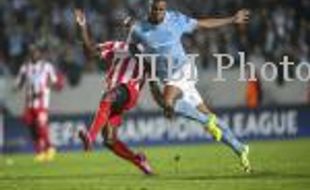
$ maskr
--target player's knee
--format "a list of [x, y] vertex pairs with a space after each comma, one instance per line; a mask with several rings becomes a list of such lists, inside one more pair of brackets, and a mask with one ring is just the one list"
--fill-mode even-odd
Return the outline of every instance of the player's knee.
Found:
[[173, 107], [173, 99], [171, 98], [166, 98], [168, 97], [164, 98], [164, 107]]
[[173, 107], [173, 106], [175, 103], [177, 99], [181, 98], [183, 93], [182, 92], [178, 87], [170, 85], [169, 85], [165, 87], [164, 92], [164, 103], [166, 107]]
[[36, 124], [41, 127], [43, 127], [47, 125], [48, 121], [48, 117], [47, 113], [43, 113], [45, 112], [41, 113], [40, 113], [37, 118], [36, 120]]
[[164, 101], [164, 108], [168, 108], [173, 107], [173, 100], [170, 98], [165, 98]]

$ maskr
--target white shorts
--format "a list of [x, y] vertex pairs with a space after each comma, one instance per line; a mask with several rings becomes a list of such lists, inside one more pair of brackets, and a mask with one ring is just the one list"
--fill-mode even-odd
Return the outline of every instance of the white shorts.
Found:
[[[180, 69], [173, 73], [171, 79], [165, 82], [165, 85], [169, 85], [177, 87], [182, 91], [182, 95], [181, 100], [188, 102], [195, 107], [204, 102], [200, 94], [196, 88], [196, 83], [198, 78], [197, 69], [195, 65], [188, 64], [184, 64]], [[178, 80], [173, 80], [176, 79]]]

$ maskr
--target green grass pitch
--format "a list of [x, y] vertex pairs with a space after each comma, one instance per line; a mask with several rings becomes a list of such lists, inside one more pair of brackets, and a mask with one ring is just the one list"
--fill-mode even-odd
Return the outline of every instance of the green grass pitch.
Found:
[[[55, 161], [51, 163], [39, 164], [32, 161], [32, 155], [23, 155], [1, 156], [0, 161], [0, 190], [9, 190], [13, 189], [30, 190], [60, 190], [64, 189], [77, 190], [93, 190], [97, 189], [126, 190], [194, 190], [198, 189], [215, 190], [231, 190], [238, 189], [263, 190], [272, 189], [283, 190], [292, 189], [305, 190], [310, 189], [310, 139], [299, 139], [301, 140], [277, 141], [266, 141], [250, 142], [251, 148], [251, 159], [254, 169], [254, 173], [250, 174], [243, 173], [238, 166], [238, 160], [229, 149], [219, 144], [208, 144], [177, 146], [142, 148], [136, 148], [146, 152], [157, 174], [156, 176], [148, 177], [142, 175], [136, 168], [124, 161], [117, 158], [106, 150], [86, 154], [81, 152], [69, 153], [59, 153]], [[176, 155], [180, 155], [179, 163], [174, 160]]]

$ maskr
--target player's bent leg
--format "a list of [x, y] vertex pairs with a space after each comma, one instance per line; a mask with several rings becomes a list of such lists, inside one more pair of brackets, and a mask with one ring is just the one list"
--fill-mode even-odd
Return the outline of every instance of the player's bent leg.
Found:
[[122, 107], [128, 99], [129, 96], [126, 87], [122, 85], [120, 85], [105, 93], [96, 112], [95, 116], [88, 132], [89, 133], [85, 133], [81, 131], [79, 131], [79, 138], [82, 140], [84, 148], [86, 151], [91, 149], [91, 145], [95, 140], [102, 127], [106, 125], [109, 119], [111, 112], [122, 108]]
[[149, 175], [153, 174], [152, 168], [150, 166], [144, 154], [140, 153], [136, 154], [132, 151], [122, 142], [117, 138], [117, 128], [113, 126], [109, 125], [106, 125], [103, 129], [102, 131], [104, 139], [104, 145], [108, 148], [116, 155], [132, 163], [140, 169], [144, 174]]
[[107, 123], [110, 113], [112, 103], [104, 98], [103, 99], [100, 103], [98, 108], [97, 108], [95, 116], [88, 131], [84, 131], [82, 130], [78, 131], [78, 136], [79, 138], [82, 142], [84, 151], [90, 151], [92, 148], [92, 144], [95, 140], [100, 129]]
[[[247, 158], [248, 154], [246, 150], [248, 150], [247, 146], [243, 145], [233, 134], [230, 129], [224, 122], [218, 120], [218, 119], [214, 113], [213, 115], [203, 102], [201, 97], [195, 86], [195, 81], [186, 80], [182, 80], [178, 81], [171, 81], [167, 84], [177, 87], [181, 90], [182, 94], [181, 98], [177, 100], [174, 109], [175, 111], [185, 117], [192, 119], [201, 123], [209, 133], [213, 136], [216, 141], [222, 141], [233, 149], [236, 154], [241, 158], [241, 163], [245, 170], [249, 170], [246, 168], [250, 168], [249, 162]], [[185, 69], [184, 72], [185, 74], [188, 69]]]
[[41, 143], [39, 136], [38, 130], [36, 125], [34, 124], [28, 126], [29, 130], [30, 130], [31, 136], [33, 143], [35, 151], [35, 155], [34, 160], [36, 162], [43, 162], [45, 159], [45, 155], [42, 148]]
[[46, 151], [50, 148], [52, 147], [49, 136], [48, 123], [48, 114], [46, 110], [40, 110], [38, 111], [37, 120], [37, 124], [39, 128], [39, 132], [41, 137], [42, 137], [44, 144], [44, 151]]
[[182, 116], [196, 121], [202, 124], [205, 124], [208, 120], [208, 116], [198, 110], [197, 111], [197, 106], [202, 100], [198, 92], [195, 88], [195, 82], [186, 81], [181, 83], [179, 82], [172, 83], [175, 85], [179, 87], [182, 91], [182, 96], [176, 101], [174, 109], [176, 113], [180, 114]]
[[[108, 99], [110, 98], [103, 98], [103, 100], [101, 101], [99, 106], [96, 112], [95, 116], [88, 132], [87, 136], [89, 143], [90, 144], [94, 142], [101, 128], [107, 123], [111, 110], [112, 102]], [[82, 141], [85, 142], [87, 141]]]
[[[195, 87], [195, 81], [188, 80], [184, 79], [186, 80], [172, 81], [168, 81], [166, 84], [168, 93], [166, 93], [165, 104], [171, 105], [172, 103], [175, 112], [180, 115], [184, 117], [186, 117], [199, 122], [203, 124], [207, 122], [208, 118], [206, 115], [197, 110], [196, 106], [201, 102], [202, 102], [202, 100], [198, 92]], [[184, 73], [188, 72], [184, 69]], [[173, 91], [170, 94], [169, 91]], [[187, 77], [191, 77], [190, 75]]]
[[35, 120], [35, 116], [34, 111], [33, 109], [26, 109], [23, 115], [23, 121], [26, 125], [30, 133], [31, 138], [33, 145], [35, 153], [35, 156], [34, 161], [37, 162], [42, 162], [44, 159], [44, 155], [42, 147], [41, 147], [39, 135], [37, 127]]
[[194, 83], [184, 83], [182, 87], [183, 95], [181, 99], [177, 100], [175, 108], [176, 112], [180, 113], [181, 115], [195, 120], [201, 123], [205, 128], [213, 137], [215, 140], [223, 142], [233, 149], [236, 154], [241, 158], [241, 163], [244, 169], [247, 170], [250, 168], [249, 162], [247, 158], [248, 154], [246, 154], [247, 146], [242, 144], [234, 135], [231, 131], [229, 127], [223, 121], [219, 121], [215, 114], [212, 113], [203, 102], [203, 101], [199, 93], [196, 89]]
[[49, 138], [48, 131], [48, 127], [46, 126], [41, 126], [39, 127], [38, 127], [40, 139], [40, 143], [43, 148], [44, 160], [45, 161], [53, 161], [56, 155], [56, 149], [53, 147], [52, 147], [48, 138]]
[[99, 107], [97, 108], [95, 116], [90, 127], [88, 131], [84, 131], [82, 130], [78, 131], [78, 136], [79, 138], [82, 142], [84, 151], [90, 151], [92, 148], [92, 144], [95, 140], [97, 136], [97, 135], [102, 127], [107, 124], [108, 119], [111, 111], [112, 103], [109, 99], [105, 98], [103, 98], [99, 105]]

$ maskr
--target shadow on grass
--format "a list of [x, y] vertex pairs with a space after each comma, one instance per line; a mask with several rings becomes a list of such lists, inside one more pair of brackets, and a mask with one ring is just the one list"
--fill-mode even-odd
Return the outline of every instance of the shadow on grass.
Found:
[[108, 178], [110, 180], [114, 178], [118, 179], [121, 178], [129, 178], [138, 177], [138, 175], [128, 174], [123, 174], [99, 173], [95, 173], [89, 174], [91, 173], [86, 173], [84, 174], [78, 174], [50, 175], [26, 175], [28, 176], [22, 175], [6, 176], [2, 176], [0, 177], [0, 181], [10, 180], [15, 181], [22, 180], [20, 181], [43, 180], [56, 180], [54, 181], [61, 180], [92, 180]]
[[211, 180], [230, 180], [228, 179], [235, 180], [254, 179], [275, 179], [273, 180], [282, 179], [310, 179], [310, 174], [294, 174], [269, 172], [267, 171], [261, 172], [258, 171], [248, 174], [225, 175], [207, 175], [209, 174], [204, 175], [200, 175], [194, 176], [195, 175], [187, 176], [183, 176], [180, 174], [173, 176], [162, 176], [162, 180]]
[[198, 175], [186, 174], [182, 175], [181, 173], [177, 174], [162, 174], [151, 176], [144, 176], [141, 174], [125, 174], [117, 173], [119, 174], [103, 173], [93, 173], [77, 174], [55, 175], [38, 175], [24, 176], [20, 175], [12, 176], [1, 176], [0, 181], [15, 181], [22, 180], [20, 181], [42, 180], [92, 180], [115, 180], [126, 179], [135, 180], [152, 179], [161, 181], [186, 180], [190, 181], [193, 180], [207, 180], [205, 181], [212, 180], [234, 180], [257, 179], [271, 179], [275, 180], [296, 179], [310, 179], [310, 174], [289, 174], [270, 172], [266, 171], [262, 172], [257, 171], [250, 174], [223, 175]]

